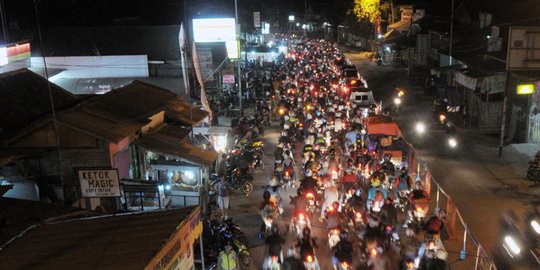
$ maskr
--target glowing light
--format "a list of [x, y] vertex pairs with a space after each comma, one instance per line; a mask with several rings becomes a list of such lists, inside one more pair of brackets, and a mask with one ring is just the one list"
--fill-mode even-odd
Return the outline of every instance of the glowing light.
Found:
[[530, 221], [532, 222], [530, 223], [534, 230], [537, 234], [540, 234], [540, 225], [536, 220], [532, 220], [534, 221]]
[[448, 140], [448, 144], [453, 148], [457, 146], [457, 140], [455, 138], [451, 138]]
[[398, 97], [394, 99], [394, 103], [397, 105], [400, 105], [401, 103], [401, 99]]
[[421, 134], [425, 132], [426, 131], [426, 127], [424, 123], [420, 122], [416, 124], [416, 131]]
[[504, 239], [506, 243], [509, 247], [511, 251], [515, 254], [519, 254], [521, 250], [515, 241], [511, 236], [506, 236]]

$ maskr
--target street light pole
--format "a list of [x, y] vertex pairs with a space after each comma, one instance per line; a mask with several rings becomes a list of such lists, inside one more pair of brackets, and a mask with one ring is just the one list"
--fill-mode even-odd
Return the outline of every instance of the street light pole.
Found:
[[235, 0], [235, 20], [238, 27], [237, 37], [238, 47], [238, 58], [237, 62], [238, 78], [237, 82], [238, 86], [239, 103], [240, 113], [242, 117], [243, 106], [242, 105], [242, 84], [241, 79], [242, 75], [241, 70], [241, 65], [240, 61], [241, 59], [241, 49], [239, 39], [240, 41], [240, 35], [241, 31], [240, 30], [240, 26], [238, 18], [238, 7], [237, 0]]

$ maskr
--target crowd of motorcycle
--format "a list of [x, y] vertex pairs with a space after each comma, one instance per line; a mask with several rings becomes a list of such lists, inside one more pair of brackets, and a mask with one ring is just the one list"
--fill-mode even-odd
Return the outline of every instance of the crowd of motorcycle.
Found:
[[[354, 68], [334, 44], [322, 41], [284, 37], [282, 42], [288, 44], [288, 54], [279, 57], [272, 75], [274, 82], [272, 89], [265, 92], [265, 97], [256, 101], [255, 118], [250, 120], [243, 118], [238, 124], [234, 150], [225, 156], [226, 170], [222, 175], [237, 190], [249, 196], [253, 190], [253, 173], [256, 168], [264, 169], [263, 133], [271, 124], [271, 118], [279, 122], [279, 139], [273, 155], [274, 163], [272, 176], [268, 180], [259, 209], [262, 221], [259, 237], [268, 245], [267, 254], [261, 268], [267, 270], [292, 269], [321, 270], [316, 253], [331, 251], [333, 268], [338, 270], [351, 269], [365, 269], [380, 270], [401, 269], [444, 270], [450, 268], [443, 242], [445, 238], [445, 212], [437, 208], [430, 212], [428, 195], [421, 183], [410, 177], [407, 163], [397, 164], [381, 152], [382, 139], [368, 135], [368, 118], [375, 116], [380, 118], [391, 117], [378, 106], [365, 106], [350, 98], [351, 80], [367, 89], [367, 82], [359, 75], [349, 78], [343, 76], [343, 70]], [[246, 268], [253, 264], [246, 236], [230, 217], [221, 221], [208, 217], [205, 221], [205, 258], [209, 269], [217, 268], [218, 257], [224, 243], [231, 243], [241, 265]], [[327, 244], [311, 236], [312, 228], [323, 226], [328, 232]], [[286, 201], [293, 206], [292, 218], [286, 227], [281, 226]], [[290, 234], [297, 238], [295, 245], [284, 247], [284, 234]], [[283, 198], [283, 190], [297, 191], [295, 197]], [[211, 175], [211, 191], [222, 176]]]
[[[311, 229], [315, 222], [326, 225], [328, 232], [327, 249], [333, 253], [332, 264], [335, 269], [368, 269], [447, 269], [446, 254], [440, 237], [444, 222], [444, 213], [437, 210], [437, 214], [428, 217], [428, 196], [419, 182], [415, 184], [409, 175], [406, 167], [400, 168], [391, 162], [389, 158], [380, 155], [378, 142], [367, 135], [367, 118], [378, 113], [373, 106], [359, 106], [350, 98], [349, 88], [342, 83], [349, 80], [340, 76], [341, 70], [350, 66], [345, 58], [333, 44], [323, 41], [289, 40], [289, 52], [274, 79], [280, 83], [273, 96], [273, 111], [278, 118], [282, 129], [274, 157], [275, 163], [273, 176], [269, 180], [261, 206], [261, 215], [263, 222], [260, 238], [266, 237], [269, 252], [262, 269], [320, 269], [316, 253], [323, 249], [311, 235]], [[279, 221], [282, 214], [284, 201], [279, 190], [297, 188], [297, 196], [289, 198], [295, 211], [287, 229], [298, 238], [297, 245], [288, 248], [284, 257], [279, 236]], [[416, 238], [420, 231], [424, 231], [424, 241], [417, 243]], [[402, 237], [407, 237], [407, 245], [402, 244]], [[358, 75], [359, 82], [366, 84]], [[387, 117], [379, 113], [379, 117]]]
[[[260, 236], [268, 246], [268, 254], [262, 265], [262, 269], [320, 269], [316, 254], [325, 249], [311, 234], [312, 226], [325, 226], [328, 231], [327, 249], [333, 254], [332, 262], [334, 269], [443, 269], [448, 269], [445, 251], [440, 237], [443, 230], [444, 214], [441, 210], [429, 218], [428, 196], [420, 183], [415, 183], [408, 173], [408, 168], [394, 164], [388, 157], [381, 156], [379, 141], [367, 135], [367, 120], [369, 116], [390, 117], [373, 106], [361, 106], [351, 99], [348, 85], [353, 80], [367, 88], [367, 83], [360, 76], [345, 79], [340, 71], [351, 66], [337, 47], [329, 42], [286, 38], [282, 41], [288, 43], [288, 54], [278, 60], [279, 69], [274, 72], [274, 90], [256, 103], [256, 119], [243, 119], [238, 123], [235, 147], [226, 157], [225, 179], [236, 189], [249, 196], [253, 189], [253, 171], [257, 168], [264, 169], [263, 131], [270, 126], [270, 117], [278, 120], [281, 130], [278, 143], [274, 153], [274, 174], [268, 181], [260, 208], [262, 221]], [[230, 218], [220, 222], [215, 219], [206, 219], [205, 258], [210, 269], [217, 266], [218, 256], [224, 242], [231, 243], [242, 266], [249, 267], [252, 263], [246, 236]], [[282, 189], [296, 189], [296, 197], [289, 197], [294, 210], [287, 232], [297, 236], [297, 244], [285, 249], [279, 222], [284, 211]], [[211, 178], [211, 187], [218, 183], [222, 178], [214, 174]], [[416, 240], [421, 231], [425, 238], [420, 242]]]

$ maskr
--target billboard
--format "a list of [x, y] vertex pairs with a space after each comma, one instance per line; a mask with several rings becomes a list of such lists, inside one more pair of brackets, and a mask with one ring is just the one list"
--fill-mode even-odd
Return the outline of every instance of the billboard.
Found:
[[535, 70], [540, 69], [540, 44], [538, 41], [540, 38], [540, 27], [510, 27], [507, 54], [507, 70]]
[[120, 197], [120, 189], [118, 173], [118, 169], [99, 169], [78, 169], [77, 173], [79, 177], [81, 192], [81, 196], [86, 198], [99, 197]]
[[193, 19], [193, 31], [194, 41], [198, 43], [215, 42], [225, 42], [226, 44], [227, 54], [230, 59], [234, 59], [238, 58], [238, 44], [236, 41], [236, 26], [235, 19], [231, 18], [215, 18], [213, 19]]
[[0, 66], [6, 65], [9, 63], [14, 62], [20, 60], [26, 59], [30, 57], [30, 44], [28, 43], [21, 43], [23, 44], [18, 44], [10, 45], [6, 47], [0, 47]]

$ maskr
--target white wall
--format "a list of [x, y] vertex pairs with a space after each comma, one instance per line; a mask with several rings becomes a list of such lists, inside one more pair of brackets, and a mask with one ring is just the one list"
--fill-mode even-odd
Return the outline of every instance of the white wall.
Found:
[[[141, 77], [147, 77], [149, 76], [147, 55], [124, 55], [120, 56], [81, 56], [59, 57], [46, 57], [47, 69], [61, 69], [63, 71], [49, 78], [53, 82], [57, 79], [80, 78], [96, 78]], [[34, 69], [41, 69], [44, 67], [42, 57], [31, 57], [31, 67]]]

